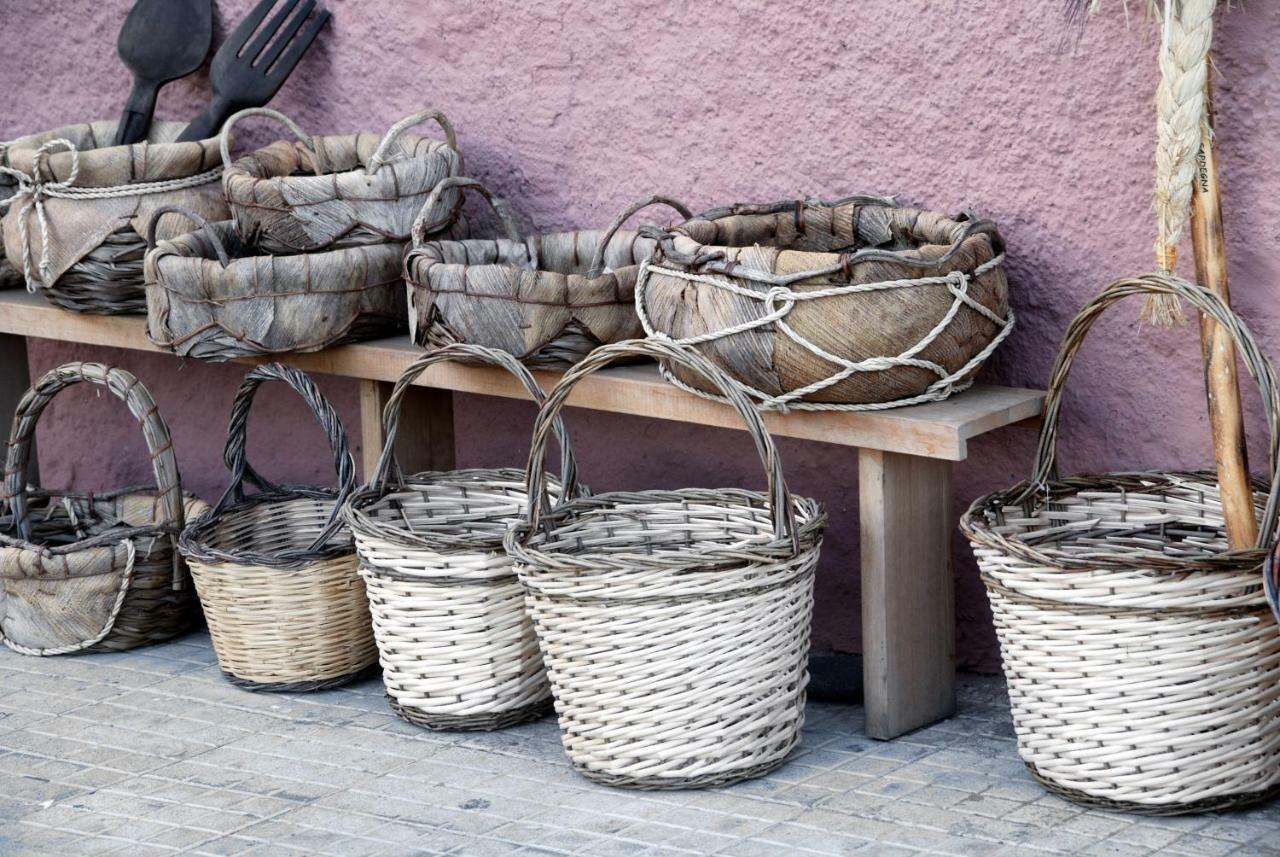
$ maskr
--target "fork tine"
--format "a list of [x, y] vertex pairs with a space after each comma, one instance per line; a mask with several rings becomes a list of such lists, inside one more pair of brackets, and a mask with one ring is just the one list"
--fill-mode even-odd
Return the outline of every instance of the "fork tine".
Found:
[[[247, 60], [252, 64], [267, 46], [273, 36], [284, 24], [300, 0], [287, 0], [272, 17], [270, 21], [261, 29], [253, 40], [240, 54], [241, 58]], [[255, 10], [255, 14], [264, 6], [269, 8], [275, 4], [276, 0], [263, 0]]]
[[288, 76], [300, 60], [308, 48], [331, 18], [331, 14], [327, 8], [321, 7], [308, 28], [295, 38], [290, 44], [289, 49], [277, 62], [274, 68], [269, 71], [269, 77], [281, 81]]
[[218, 53], [233, 48], [238, 55], [271, 9], [274, 4], [275, 0], [262, 0], [259, 4], [246, 16], [226, 38]]
[[316, 0], [305, 0], [300, 10], [278, 34], [269, 47], [263, 51], [259, 59], [254, 62], [255, 66], [267, 71], [288, 45], [301, 28], [316, 5]]

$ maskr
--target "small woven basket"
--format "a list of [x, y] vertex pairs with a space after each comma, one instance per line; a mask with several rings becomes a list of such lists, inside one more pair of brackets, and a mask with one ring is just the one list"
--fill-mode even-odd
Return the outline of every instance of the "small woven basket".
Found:
[[[529, 519], [508, 532], [504, 545], [515, 561], [549, 673], [564, 746], [573, 765], [589, 779], [615, 786], [655, 789], [713, 786], [760, 775], [780, 766], [799, 741], [803, 723], [814, 575], [827, 514], [817, 501], [791, 496], [783, 479], [780, 460], [760, 417], [738, 386], [695, 351], [668, 342], [634, 340], [602, 347], [566, 373], [538, 414], [528, 472]], [[543, 456], [553, 423], [577, 382], [622, 356], [664, 359], [706, 378], [722, 392], [745, 421], [768, 473], [768, 494], [736, 489], [617, 492], [568, 499], [550, 510]]]
[[[222, 183], [237, 228], [245, 241], [270, 254], [304, 253], [335, 247], [407, 241], [422, 202], [442, 179], [460, 174], [464, 165], [451, 124], [439, 111], [422, 111], [396, 123], [385, 135], [310, 136], [284, 115], [268, 108], [252, 108], [233, 115], [222, 128], [221, 152], [225, 170]], [[232, 162], [229, 139], [232, 127], [242, 119], [255, 115], [272, 117], [288, 127], [298, 138], [297, 142], [279, 141]], [[404, 134], [407, 130], [430, 119], [438, 123], [446, 134], [445, 142]], [[442, 230], [452, 225], [462, 204], [457, 191], [443, 199]]]
[[[1033, 480], [976, 500], [960, 524], [974, 547], [995, 617], [1021, 756], [1035, 776], [1052, 791], [1089, 805], [1149, 814], [1176, 814], [1251, 805], [1272, 798], [1280, 783], [1280, 629], [1268, 605], [1259, 568], [1276, 533], [1280, 397], [1274, 372], [1241, 320], [1215, 296], [1200, 287], [1162, 275], [1116, 281], [1084, 307], [1067, 330], [1052, 375]], [[1155, 294], [1182, 297], [1232, 335], [1243, 361], [1260, 384], [1271, 433], [1271, 484], [1254, 483], [1263, 524], [1258, 549], [1229, 549], [1215, 473], [1145, 472], [1057, 478], [1055, 462], [1059, 414], [1064, 387], [1076, 354], [1094, 321], [1110, 306], [1127, 296]]]
[[[231, 483], [216, 506], [185, 529], [178, 545], [188, 559], [222, 672], [233, 684], [250, 690], [291, 692], [319, 690], [342, 685], [366, 673], [377, 659], [363, 581], [359, 577], [353, 542], [340, 517], [341, 506], [354, 488], [354, 463], [338, 416], [305, 373], [277, 363], [253, 368], [239, 388], [232, 411], [224, 459], [232, 475]], [[285, 382], [305, 400], [324, 428], [334, 453], [339, 486], [336, 490], [270, 484], [247, 463], [245, 451], [247, 420], [257, 387], [269, 379]], [[246, 497], [246, 480], [261, 491]]]
[[[173, 638], [189, 630], [199, 617], [188, 570], [174, 546], [186, 516], [205, 512], [207, 505], [181, 492], [178, 470], [168, 430], [146, 388], [129, 372], [95, 363], [69, 363], [44, 374], [18, 404], [9, 442], [0, 507], [0, 639], [11, 649], [31, 656], [124, 650]], [[135, 488], [109, 493], [55, 492], [28, 487], [29, 459], [38, 419], [57, 393], [79, 382], [100, 385], [122, 400], [142, 426], [156, 479], [156, 489]]]
[[[716, 209], [670, 229], [642, 228], [640, 233], [659, 240], [653, 256], [641, 269], [636, 286], [637, 306], [645, 332], [693, 346], [745, 387], [755, 402], [768, 409], [831, 410], [874, 410], [940, 400], [970, 386], [981, 364], [1014, 329], [1003, 268], [1004, 246], [993, 222], [899, 207], [889, 198], [857, 196], [833, 202], [812, 200]], [[667, 364], [663, 372], [674, 384], [698, 395], [720, 399], [705, 381]]]
[[[402, 334], [406, 327], [406, 304], [401, 277], [403, 246], [393, 243], [337, 248], [291, 256], [268, 256], [245, 242], [230, 221], [211, 224], [192, 211], [166, 205], [157, 210], [149, 225], [145, 276], [147, 284], [148, 335], [152, 342], [177, 354], [217, 362], [243, 357], [318, 351], [334, 345]], [[198, 225], [197, 231], [157, 244], [153, 238], [162, 216], [170, 212], [181, 213]]]
[[[405, 274], [409, 289], [411, 336], [420, 347], [435, 347], [456, 342], [477, 344], [511, 353], [529, 367], [559, 370], [575, 364], [597, 346], [643, 335], [633, 297], [640, 262], [652, 252], [655, 242], [619, 228], [631, 215], [652, 204], [666, 204], [689, 218], [690, 212], [679, 202], [655, 195], [628, 207], [607, 229], [548, 234], [522, 239], [501, 202], [494, 204], [506, 226], [507, 240], [426, 240], [426, 233], [442, 229], [442, 221], [427, 222], [425, 214], [442, 210], [434, 195], [424, 206], [414, 246], [405, 259]], [[495, 202], [479, 182], [470, 179], [449, 179], [437, 186], [436, 195], [471, 187]]]
[[[125, 146], [99, 145], [114, 138], [116, 122], [98, 122], [87, 125], [75, 125], [8, 143], [1, 174], [16, 182], [16, 193], [0, 203], [0, 209], [8, 208], [3, 220], [5, 256], [22, 274], [29, 291], [41, 291], [55, 305], [79, 312], [103, 314], [141, 314], [147, 311], [142, 267], [147, 244], [142, 237], [154, 211], [165, 205], [180, 205], [211, 221], [230, 216], [219, 183], [222, 171], [216, 141], [172, 142], [186, 125], [180, 122], [155, 122], [148, 142]], [[176, 236], [177, 231], [161, 231], [161, 240]]]
[[[458, 343], [419, 357], [400, 378], [384, 412], [384, 450], [370, 485], [353, 495], [343, 512], [353, 531], [367, 589], [388, 697], [393, 710], [407, 721], [432, 729], [497, 729], [537, 718], [551, 710], [551, 696], [537, 640], [511, 560], [501, 546], [505, 531], [523, 515], [528, 502], [523, 470], [481, 469], [401, 475], [393, 453], [402, 397], [417, 377], [434, 363], [461, 359], [501, 366], [516, 376], [539, 404], [546, 398], [528, 371], [506, 353]], [[569, 494], [578, 492], [572, 454], [561, 431], [562, 478]], [[549, 490], [557, 500], [565, 493], [555, 480]]]

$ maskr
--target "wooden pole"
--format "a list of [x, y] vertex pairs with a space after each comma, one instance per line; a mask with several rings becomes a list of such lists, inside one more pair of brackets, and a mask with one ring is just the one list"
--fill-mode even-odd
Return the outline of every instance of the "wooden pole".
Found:
[[[1201, 339], [1205, 365], [1205, 377], [1214, 448], [1223, 510], [1230, 547], [1235, 550], [1253, 547], [1257, 542], [1258, 529], [1247, 457], [1235, 351], [1230, 337], [1209, 318], [1201, 317]], [[1212, 58], [1210, 54], [1206, 88], [1206, 116], [1192, 201], [1192, 232], [1197, 278], [1200, 284], [1229, 304], [1229, 290], [1216, 148], [1212, 75]]]

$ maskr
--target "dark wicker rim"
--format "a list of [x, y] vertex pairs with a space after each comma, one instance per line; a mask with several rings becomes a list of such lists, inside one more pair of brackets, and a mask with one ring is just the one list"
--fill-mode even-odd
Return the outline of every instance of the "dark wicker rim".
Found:
[[1192, 802], [1176, 804], [1148, 804], [1130, 801], [1117, 801], [1099, 797], [1083, 791], [1062, 786], [1043, 776], [1033, 764], [1026, 763], [1029, 772], [1046, 789], [1076, 803], [1105, 811], [1122, 812], [1153, 817], [1164, 817], [1250, 808], [1269, 802], [1280, 795], [1280, 785], [1257, 791], [1227, 794]]
[[493, 731], [540, 719], [552, 711], [553, 703], [551, 696], [527, 705], [491, 714], [457, 715], [424, 714], [412, 707], [401, 704], [388, 693], [386, 698], [392, 711], [402, 719], [412, 724], [434, 731]]
[[222, 676], [232, 685], [248, 691], [267, 693], [307, 693], [331, 689], [343, 686], [373, 675], [379, 671], [377, 662], [353, 672], [339, 677], [291, 682], [258, 682], [241, 678], [223, 669]]

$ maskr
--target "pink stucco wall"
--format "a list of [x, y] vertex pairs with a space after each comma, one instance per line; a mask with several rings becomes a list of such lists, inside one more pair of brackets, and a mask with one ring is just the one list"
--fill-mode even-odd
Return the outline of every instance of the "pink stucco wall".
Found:
[[[883, 0], [818, 4], [796, 0], [637, 3], [620, 0], [480, 0], [331, 0], [335, 23], [274, 103], [308, 128], [332, 132], [380, 129], [424, 104], [441, 108], [455, 121], [470, 171], [509, 199], [535, 230], [601, 225], [633, 198], [659, 191], [683, 198], [696, 210], [730, 202], [874, 191], [949, 211], [971, 206], [996, 219], [1004, 229], [1019, 329], [987, 370], [989, 380], [1015, 385], [1043, 385], [1063, 325], [1083, 301], [1113, 276], [1149, 269], [1153, 234], [1150, 211], [1155, 41], [1139, 24], [1127, 31], [1120, 12], [1093, 22], [1078, 44], [1069, 44], [1058, 0], [974, 3]], [[1066, 470], [1205, 465], [1210, 460], [1194, 332], [1138, 328], [1135, 305], [1104, 323], [1072, 382], [1063, 445]], [[1224, 17], [1219, 35], [1221, 142], [1235, 302], [1271, 351], [1278, 350], [1276, 241], [1280, 236], [1280, 162], [1273, 147], [1280, 111], [1275, 75], [1280, 3], [1255, 3]], [[128, 0], [6, 0], [0, 8], [0, 139], [65, 123], [114, 115], [128, 91], [127, 78], [113, 58], [114, 35]], [[761, 483], [745, 434], [577, 412], [571, 423], [582, 451], [584, 477], [596, 488]], [[147, 381], [173, 428], [188, 486], [212, 497], [224, 484], [219, 458], [225, 414], [242, 369], [35, 341], [30, 354], [34, 373], [71, 359], [114, 360]], [[820, 578], [816, 642], [821, 649], [858, 650], [856, 456], [843, 448], [783, 441], [782, 452], [794, 490], [821, 498], [833, 512]], [[58, 402], [40, 429], [42, 464], [48, 484], [116, 485], [145, 479], [140, 438], [115, 404], [78, 393]], [[329, 459], [295, 401], [265, 396], [253, 423], [252, 454], [269, 474], [296, 481], [327, 480]], [[531, 409], [519, 404], [463, 396], [457, 413], [462, 465], [521, 463]], [[956, 514], [975, 496], [1028, 475], [1035, 436], [1017, 429], [977, 441], [954, 479]], [[982, 590], [967, 549], [956, 537], [961, 662], [990, 669], [998, 660]], [[195, 114], [208, 89], [198, 76], [164, 91], [159, 113], [176, 118]], [[355, 424], [355, 384], [321, 379], [346, 418]], [[220, 0], [222, 16], [235, 21], [251, 0]]]

